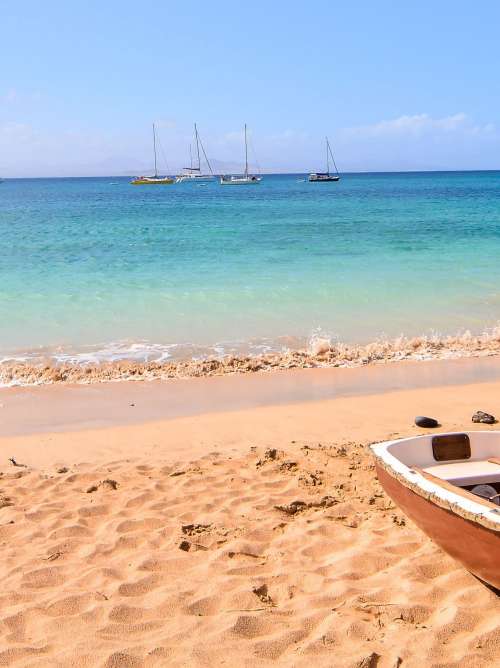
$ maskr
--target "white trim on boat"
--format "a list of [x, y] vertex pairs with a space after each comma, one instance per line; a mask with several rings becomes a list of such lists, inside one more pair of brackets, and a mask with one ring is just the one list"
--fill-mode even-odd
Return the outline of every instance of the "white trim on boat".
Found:
[[[468, 499], [426, 478], [418, 471], [414, 470], [402, 462], [395, 456], [388, 451], [390, 447], [407, 442], [429, 439], [429, 436], [420, 436], [377, 443], [370, 446], [379, 463], [389, 474], [393, 473], [403, 483], [400, 478], [409, 483], [408, 487], [411, 489], [416, 487], [421, 490], [426, 498], [432, 496], [434, 500], [441, 501], [440, 505], [448, 509], [450, 505], [459, 508], [469, 516], [474, 514], [480, 522], [483, 517], [490, 526], [494, 524], [496, 529], [500, 530], [500, 508], [488, 508], [484, 505]], [[483, 431], [465, 432], [471, 434], [487, 434], [500, 436], [500, 432]], [[449, 432], [454, 434], [464, 432]]]

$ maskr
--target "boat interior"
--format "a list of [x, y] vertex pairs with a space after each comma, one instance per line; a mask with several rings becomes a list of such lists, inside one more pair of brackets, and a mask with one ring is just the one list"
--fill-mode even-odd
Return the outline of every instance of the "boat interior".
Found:
[[388, 444], [386, 451], [410, 469], [420, 474], [429, 481], [476, 502], [500, 506], [500, 432], [464, 432], [462, 433], [434, 434], [398, 441]]

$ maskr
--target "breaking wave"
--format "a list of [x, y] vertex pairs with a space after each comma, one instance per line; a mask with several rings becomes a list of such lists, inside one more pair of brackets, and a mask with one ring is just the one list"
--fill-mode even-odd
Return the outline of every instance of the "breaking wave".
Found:
[[187, 347], [183, 345], [181, 357], [177, 347], [140, 343], [125, 345], [117, 349], [116, 345], [110, 349], [73, 353], [60, 353], [44, 360], [40, 359], [40, 353], [19, 357], [6, 358], [0, 361], [0, 386], [10, 386], [67, 383], [89, 383], [124, 380], [144, 380], [199, 377], [240, 373], [248, 373], [299, 368], [352, 367], [376, 363], [384, 363], [408, 360], [423, 360], [486, 356], [500, 354], [500, 325], [477, 336], [467, 331], [452, 336], [435, 335], [412, 337], [401, 336], [393, 339], [378, 339], [368, 344], [351, 344], [333, 340], [320, 331], [314, 332], [306, 346], [299, 349], [288, 347], [282, 342], [282, 350], [273, 350], [271, 343], [261, 342], [242, 353], [243, 345], [216, 346], [209, 351], [192, 345], [186, 358]]

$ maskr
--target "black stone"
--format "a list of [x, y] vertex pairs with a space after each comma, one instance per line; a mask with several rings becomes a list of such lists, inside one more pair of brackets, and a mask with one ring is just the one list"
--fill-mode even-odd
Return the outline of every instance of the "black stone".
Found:
[[497, 422], [497, 421], [493, 415], [486, 413], [482, 411], [476, 411], [472, 417], [472, 422], [476, 423], [493, 424]]
[[415, 424], [420, 427], [427, 428], [434, 428], [439, 426], [439, 424], [437, 420], [436, 419], [424, 416], [418, 416], [416, 417], [415, 418]]

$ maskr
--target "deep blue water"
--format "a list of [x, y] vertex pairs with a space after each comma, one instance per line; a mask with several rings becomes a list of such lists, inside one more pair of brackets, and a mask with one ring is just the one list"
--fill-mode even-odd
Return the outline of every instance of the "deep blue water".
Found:
[[216, 181], [205, 185], [186, 183], [164, 186], [130, 186], [127, 178], [13, 179], [0, 184], [0, 354], [44, 350], [66, 353], [100, 351], [103, 358], [127, 349], [141, 356], [147, 348], [158, 354], [198, 354], [207, 350], [254, 349], [262, 345], [279, 346], [303, 342], [316, 328], [347, 341], [368, 341], [380, 336], [428, 333], [431, 329], [447, 334], [467, 327], [478, 332], [500, 320], [500, 172], [345, 174], [339, 183], [311, 184], [294, 175], [265, 176], [259, 186], [221, 187]]

